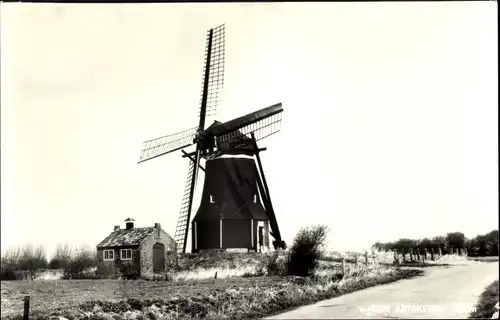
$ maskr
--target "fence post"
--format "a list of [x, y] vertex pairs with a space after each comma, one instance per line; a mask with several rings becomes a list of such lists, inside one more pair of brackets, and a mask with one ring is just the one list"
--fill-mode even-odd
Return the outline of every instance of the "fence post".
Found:
[[346, 267], [345, 258], [343, 258], [342, 261], [342, 266], [343, 276], [347, 275], [346, 274]]
[[24, 298], [24, 309], [23, 320], [28, 320], [29, 318], [29, 310], [30, 296], [28, 295], [27, 294]]
[[358, 266], [358, 262], [359, 256], [357, 252], [355, 255], [355, 265]]
[[217, 279], [217, 270], [215, 273], [214, 279]]
[[365, 266], [368, 267], [369, 265], [369, 256], [367, 251], [365, 251]]

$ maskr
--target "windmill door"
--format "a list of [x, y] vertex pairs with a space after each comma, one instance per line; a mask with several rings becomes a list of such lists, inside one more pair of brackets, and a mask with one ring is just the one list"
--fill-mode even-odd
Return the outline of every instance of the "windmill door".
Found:
[[164, 272], [165, 270], [165, 248], [164, 244], [158, 243], [157, 243], [153, 245], [153, 272]]
[[259, 236], [258, 243], [261, 248], [264, 244], [264, 228], [263, 226], [259, 226], [258, 229], [258, 233], [259, 231], [258, 236]]

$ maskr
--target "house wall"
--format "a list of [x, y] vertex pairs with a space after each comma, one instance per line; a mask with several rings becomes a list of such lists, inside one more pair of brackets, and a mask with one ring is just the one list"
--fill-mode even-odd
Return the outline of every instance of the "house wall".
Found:
[[253, 243], [254, 245], [252, 249], [257, 250], [259, 245], [258, 240], [258, 231], [259, 225], [263, 225], [264, 229], [263, 230], [263, 244], [266, 249], [266, 251], [270, 249], [270, 242], [269, 225], [269, 221], [267, 220], [253, 220]]
[[[138, 248], [137, 247], [123, 247], [101, 248], [97, 248], [97, 266], [98, 274], [106, 278], [114, 278], [120, 276], [130, 276], [139, 275], [140, 269], [140, 256]], [[121, 260], [120, 251], [122, 249], [132, 249], [132, 260]], [[104, 261], [103, 256], [104, 250], [114, 250], [114, 261]]]
[[176, 253], [176, 246], [175, 242], [169, 234], [164, 231], [165, 230], [159, 229], [159, 234], [156, 230], [155, 233], [144, 240], [139, 247], [140, 251], [140, 272], [141, 276], [147, 276], [153, 274], [153, 245], [156, 243], [162, 243], [165, 247], [165, 261], [166, 269], [175, 265]]

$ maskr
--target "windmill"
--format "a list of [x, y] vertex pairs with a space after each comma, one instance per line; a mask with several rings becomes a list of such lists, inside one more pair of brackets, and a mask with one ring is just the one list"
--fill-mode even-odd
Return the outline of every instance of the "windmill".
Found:
[[[287, 248], [281, 237], [259, 154], [264, 148], [258, 148], [257, 141], [280, 131], [281, 117], [283, 110], [281, 103], [276, 104], [223, 123], [216, 121], [205, 129], [205, 117], [215, 115], [219, 100], [219, 95], [224, 83], [225, 41], [225, 26], [221, 25], [207, 32], [204, 67], [204, 73], [198, 126], [176, 133], [145, 141], [142, 148], [139, 163], [170, 153], [181, 150], [184, 158], [188, 158], [190, 162], [174, 238], [177, 244], [177, 251], [185, 253], [193, 203], [193, 198], [200, 169], [205, 172], [204, 190], [200, 206], [192, 225], [193, 251], [205, 249], [243, 247], [253, 249], [267, 241], [268, 248], [269, 238], [263, 233], [267, 232], [275, 239], [273, 248]], [[188, 153], [184, 149], [195, 145], [195, 150]], [[201, 157], [205, 160], [206, 169], [200, 164]], [[252, 157], [257, 160], [258, 170]]]

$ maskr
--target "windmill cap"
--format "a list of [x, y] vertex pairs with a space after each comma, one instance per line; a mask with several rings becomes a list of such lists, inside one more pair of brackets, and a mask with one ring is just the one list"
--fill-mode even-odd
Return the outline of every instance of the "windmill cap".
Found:
[[125, 220], [123, 221], [128, 222], [134, 222], [135, 220], [129, 217], [130, 218], [128, 218]]

